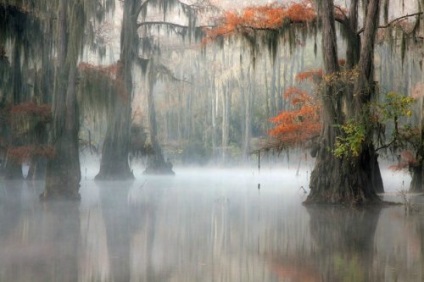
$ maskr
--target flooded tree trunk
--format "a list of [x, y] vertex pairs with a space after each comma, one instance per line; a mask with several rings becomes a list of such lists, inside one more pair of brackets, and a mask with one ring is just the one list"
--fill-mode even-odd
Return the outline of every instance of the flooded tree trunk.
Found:
[[148, 156], [147, 166], [143, 174], [174, 174], [172, 169], [172, 165], [169, 161], [165, 161], [162, 150], [157, 137], [157, 125], [155, 107], [153, 94], [153, 90], [155, 82], [155, 77], [156, 75], [154, 70], [150, 70], [148, 81], [149, 84], [147, 97], [148, 109], [148, 120], [150, 132], [150, 140], [153, 151], [153, 153]]
[[112, 180], [116, 179], [122, 180], [135, 178], [130, 168], [128, 159], [130, 136], [129, 130], [130, 130], [129, 120], [130, 104], [126, 97], [116, 97], [112, 112], [109, 114], [107, 130], [102, 149], [102, 155], [99, 172], [94, 179], [99, 180]]
[[[12, 105], [19, 105], [22, 101], [22, 87], [23, 83], [21, 69], [21, 48], [18, 42], [21, 38], [17, 38], [15, 41], [15, 46], [13, 50], [11, 70], [12, 88]], [[5, 179], [14, 180], [19, 180], [23, 179], [21, 164], [18, 160], [15, 159], [7, 152], [5, 167], [5, 173], [4, 175]], [[6, 130], [8, 137], [8, 142], [9, 146], [19, 146], [23, 145], [20, 139], [15, 132], [17, 129], [9, 122]]]
[[221, 146], [222, 150], [221, 155], [221, 162], [226, 163], [228, 157], [229, 141], [229, 136], [230, 130], [229, 132], [230, 122], [230, 100], [231, 102], [230, 95], [230, 91], [228, 83], [226, 84], [228, 85], [222, 85], [222, 124], [221, 128], [222, 132], [221, 139]]
[[[251, 83], [248, 83], [249, 86], [245, 88], [245, 87], [241, 86], [241, 92], [242, 100], [244, 108], [244, 118], [242, 121], [243, 134], [242, 151], [242, 156], [245, 160], [249, 156], [250, 146], [251, 133], [252, 129], [252, 109], [253, 91]], [[251, 77], [250, 68], [247, 73], [247, 81], [242, 68], [241, 73], [241, 78], [244, 83], [248, 81], [255, 81]]]
[[58, 37], [57, 40], [58, 49], [57, 56], [57, 64], [55, 74], [55, 80], [53, 106], [53, 121], [52, 144], [55, 150], [55, 157], [49, 160], [47, 165], [45, 191], [39, 197], [45, 199], [58, 198], [79, 199], [79, 185], [81, 177], [79, 157], [78, 137], [79, 125], [79, 118], [77, 101], [76, 96], [76, 80], [77, 70], [76, 66], [81, 46], [80, 36], [83, 32], [82, 18], [84, 14], [82, 4], [77, 1], [69, 4], [64, 0], [60, 0], [57, 22]]
[[[424, 114], [422, 110], [420, 114], [421, 115], [421, 119], [420, 121], [421, 125], [420, 132], [419, 145], [416, 154], [417, 163], [409, 169], [412, 175], [412, 179], [410, 185], [409, 191], [412, 192], [423, 192], [424, 190], [423, 184], [424, 168], [424, 158], [423, 160], [424, 152]], [[424, 109], [424, 100], [422, 97], [421, 100], [421, 107], [423, 111]]]
[[139, 40], [137, 32], [137, 0], [130, 0], [124, 2], [124, 9], [121, 32], [121, 47], [120, 60], [118, 63], [118, 70], [117, 79], [120, 83], [117, 95], [114, 98], [115, 102], [111, 107], [112, 111], [109, 116], [107, 131], [103, 146], [101, 163], [99, 172], [96, 176], [96, 180], [109, 179], [132, 179], [134, 176], [130, 168], [128, 159], [130, 138], [131, 114], [131, 104], [133, 88], [132, 71], [133, 64], [138, 58], [138, 52]]
[[419, 192], [423, 192], [423, 162], [421, 159], [418, 163], [418, 164], [411, 168], [412, 175], [412, 179], [410, 185], [409, 192], [414, 192], [412, 193]]
[[[31, 158], [29, 170], [26, 179], [33, 180], [43, 180], [45, 177], [47, 160], [43, 157], [39, 156], [35, 156]], [[35, 128], [35, 134], [36, 138], [34, 139], [36, 140], [35, 145], [37, 146], [44, 145], [48, 143], [48, 134], [47, 129], [45, 125], [41, 123], [39, 123]]]
[[[341, 97], [334, 85], [326, 85], [323, 90], [322, 97], [322, 110], [323, 126], [320, 139], [320, 145], [314, 169], [311, 174], [310, 185], [311, 192], [304, 204], [317, 203], [341, 203], [354, 204], [374, 202], [379, 200], [376, 191], [376, 186], [382, 185], [381, 175], [376, 173], [378, 167], [377, 156], [372, 141], [372, 132], [368, 130], [359, 153], [357, 157], [353, 156], [337, 158], [332, 151], [335, 147], [336, 138], [343, 133], [334, 124], [343, 124], [344, 120]], [[355, 85], [355, 93], [359, 93], [354, 100], [356, 115], [354, 119], [362, 123], [367, 117], [364, 109], [372, 94], [368, 87], [372, 78], [374, 38], [378, 21], [380, 0], [371, 0], [367, 8], [367, 17], [365, 23], [364, 36], [359, 65], [360, 76]], [[334, 6], [332, 0], [320, 1], [320, 16], [322, 23], [322, 44], [325, 74], [331, 74], [339, 71], [337, 53], [335, 24], [333, 12]]]
[[412, 176], [412, 179], [410, 185], [409, 192], [413, 192], [417, 193], [422, 192], [424, 191], [423, 183], [424, 169], [424, 161], [422, 157], [423, 155], [424, 157], [424, 147], [423, 143], [424, 137], [424, 131], [422, 128], [421, 131], [421, 140], [419, 149], [418, 149], [416, 154], [417, 158], [417, 163], [409, 168]]

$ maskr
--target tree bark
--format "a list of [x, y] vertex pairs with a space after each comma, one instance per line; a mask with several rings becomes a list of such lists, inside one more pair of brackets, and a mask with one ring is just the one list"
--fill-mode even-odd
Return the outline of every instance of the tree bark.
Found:
[[58, 47], [56, 67], [53, 106], [53, 121], [52, 144], [55, 150], [55, 157], [48, 161], [46, 175], [45, 191], [40, 195], [41, 199], [63, 198], [74, 199], [79, 199], [79, 185], [81, 177], [79, 157], [78, 137], [79, 125], [78, 107], [76, 97], [76, 86], [77, 62], [81, 44], [81, 40], [80, 36], [83, 32], [83, 28], [80, 23], [83, 12], [82, 4], [78, 1], [71, 3], [65, 0], [60, 0], [57, 22], [58, 34], [57, 43]]
[[128, 0], [124, 2], [124, 7], [121, 32], [121, 36], [120, 47], [121, 45], [120, 60], [118, 63], [118, 69], [117, 80], [119, 84], [117, 94], [110, 106], [111, 110], [108, 121], [108, 127], [102, 150], [102, 156], [99, 173], [95, 177], [96, 180], [115, 180], [133, 179], [134, 176], [129, 166], [128, 157], [129, 153], [131, 117], [131, 104], [133, 88], [132, 71], [133, 64], [138, 58], [138, 52], [139, 40], [137, 32], [137, 0]]
[[[342, 132], [333, 125], [341, 125], [344, 121], [344, 115], [342, 107], [342, 97], [334, 85], [325, 85], [322, 95], [322, 113], [323, 125], [320, 140], [320, 145], [314, 169], [311, 174], [310, 186], [311, 192], [304, 204], [318, 203], [364, 204], [380, 200], [376, 194], [376, 185], [382, 185], [381, 176], [379, 172], [377, 158], [372, 142], [372, 131], [368, 130], [358, 157], [336, 157], [333, 152], [337, 137], [342, 136]], [[378, 14], [379, 0], [371, 0], [367, 11], [364, 34], [364, 43], [362, 47], [359, 63], [359, 70], [362, 74], [355, 85], [355, 104], [356, 120], [362, 122], [366, 119], [365, 105], [370, 100], [365, 98], [371, 96], [371, 91], [364, 92], [372, 79], [374, 37], [378, 21]], [[332, 74], [338, 72], [337, 48], [334, 16], [333, 13], [334, 9], [333, 0], [324, 0], [319, 2], [320, 17], [322, 24], [322, 44], [325, 74]]]
[[[148, 157], [147, 166], [143, 174], [174, 174], [172, 169], [172, 165], [169, 161], [165, 161], [163, 154], [162, 149], [157, 138], [157, 128], [156, 113], [154, 101], [153, 92], [154, 85], [156, 81], [156, 72], [154, 69], [150, 69], [148, 76], [148, 82], [149, 84], [147, 96], [148, 110], [148, 120], [150, 132], [150, 140], [153, 151]], [[154, 67], [151, 62], [151, 68], [155, 68]]]
[[[21, 46], [17, 42], [21, 38], [17, 38], [15, 41], [15, 45], [13, 51], [11, 71], [12, 87], [12, 105], [19, 105], [22, 101], [22, 86], [23, 82], [22, 78], [21, 61]], [[5, 167], [5, 173], [4, 175], [5, 179], [14, 180], [23, 180], [22, 168], [21, 163], [16, 160], [7, 152]], [[15, 132], [16, 130], [11, 123], [6, 125], [6, 130], [8, 137], [8, 142], [9, 146], [18, 146], [23, 145], [20, 139]]]

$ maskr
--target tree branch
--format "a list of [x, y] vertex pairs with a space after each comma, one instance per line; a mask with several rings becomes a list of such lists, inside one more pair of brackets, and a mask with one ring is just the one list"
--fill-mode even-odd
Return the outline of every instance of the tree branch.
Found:
[[144, 7], [146, 7], [150, 0], [146, 0], [142, 3], [141, 3], [137, 10], [135, 14], [137, 18], [138, 18], [140, 14]]
[[[386, 24], [378, 27], [378, 29], [388, 28], [389, 27], [395, 23], [403, 19], [416, 16], [420, 16], [424, 14], [424, 12], [416, 12], [418, 13], [409, 14], [396, 18], [392, 20]], [[362, 33], [364, 30], [364, 28], [361, 28], [357, 33], [358, 35]]]
[[[187, 25], [183, 25], [175, 23], [170, 22], [158, 21], [147, 21], [143, 22], [139, 22], [137, 25], [137, 29], [143, 26], [148, 26], [159, 25], [166, 26], [183, 29], [186, 29], [191, 28]], [[204, 25], [200, 26], [196, 26], [193, 28], [198, 29], [209, 28], [213, 28], [214, 26], [207, 25]]]
[[160, 25], [173, 27], [178, 28], [188, 28], [188, 26], [184, 25], [182, 25], [174, 23], [161, 21], [147, 21], [145, 22], [141, 22], [137, 24], [137, 28], [139, 28], [143, 26]]

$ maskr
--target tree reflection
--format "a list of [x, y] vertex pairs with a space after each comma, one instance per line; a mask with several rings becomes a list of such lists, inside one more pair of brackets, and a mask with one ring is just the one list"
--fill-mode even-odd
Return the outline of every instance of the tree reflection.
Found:
[[357, 209], [338, 207], [306, 207], [310, 216], [310, 232], [316, 246], [316, 251], [314, 255], [320, 269], [322, 281], [380, 281], [381, 274], [373, 268], [374, 250], [374, 239], [381, 208], [378, 207]]
[[130, 281], [130, 231], [129, 220], [130, 216], [127, 199], [128, 192], [132, 183], [131, 181], [121, 182], [96, 182], [99, 187], [100, 199], [105, 225], [107, 240], [107, 244], [111, 269], [112, 281]]
[[4, 246], [0, 252], [0, 281], [13, 281], [17, 282], [24, 281], [78, 281], [78, 267], [79, 221], [79, 210], [78, 203], [72, 202], [47, 202], [40, 206], [37, 199], [37, 204], [25, 202], [27, 209], [19, 209], [21, 212], [16, 220], [13, 228], [8, 228], [9, 232], [7, 236], [1, 236], [1, 245]]

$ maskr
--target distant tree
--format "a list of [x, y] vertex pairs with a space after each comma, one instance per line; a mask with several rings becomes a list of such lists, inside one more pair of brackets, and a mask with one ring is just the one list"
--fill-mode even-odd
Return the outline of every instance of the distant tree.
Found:
[[79, 199], [79, 186], [81, 175], [79, 157], [79, 140], [78, 136], [79, 130], [79, 113], [77, 99], [77, 65], [79, 57], [82, 52], [84, 44], [84, 36], [85, 28], [89, 22], [89, 19], [95, 16], [99, 16], [98, 21], [108, 8], [112, 4], [110, 0], [98, 1], [79, 0], [75, 1], [57, 0], [47, 6], [51, 8], [53, 4], [57, 11], [55, 46], [57, 46], [52, 112], [53, 116], [51, 141], [55, 151], [55, 157], [50, 160], [47, 165], [45, 189], [41, 196], [42, 199], [59, 198], [68, 198]]
[[29, 169], [27, 179], [44, 179], [46, 164], [47, 159], [54, 157], [54, 151], [53, 147], [48, 145], [47, 134], [47, 129], [48, 125], [51, 121], [51, 106], [48, 104], [42, 104], [40, 105], [33, 102], [18, 104], [10, 109], [10, 117], [11, 127], [16, 137], [20, 140], [20, 144], [11, 144], [8, 148], [8, 161], [18, 164], [19, 166], [25, 163], [29, 164]]
[[[154, 84], [157, 79], [158, 69], [164, 69], [153, 58], [159, 54], [160, 45], [151, 35], [152, 30], [165, 31], [183, 38], [193, 38], [200, 35], [201, 29], [196, 26], [196, 15], [207, 6], [206, 1], [196, 1], [190, 5], [178, 0], [124, 0], [123, 5], [123, 16], [121, 34], [121, 42], [120, 69], [118, 74], [121, 78], [125, 92], [128, 98], [121, 106], [116, 108], [114, 116], [115, 120], [111, 125], [115, 130], [108, 130], [102, 154], [101, 168], [97, 178], [112, 178], [117, 174], [124, 178], [129, 178], [132, 174], [127, 167], [129, 150], [128, 146], [130, 130], [131, 106], [131, 100], [133, 96], [133, 68], [137, 68], [147, 75], [148, 90], [147, 97], [149, 114], [148, 119], [150, 133], [150, 146], [152, 150], [148, 156], [148, 166], [145, 173], [173, 173], [170, 164], [165, 161], [159, 141], [156, 137], [156, 117], [152, 93]], [[166, 14], [173, 12], [178, 12], [182, 18], [186, 18], [187, 24], [181, 24], [167, 20]], [[162, 14], [162, 20], [150, 20], [148, 16], [153, 10]], [[119, 157], [114, 154], [119, 151]]]
[[38, 82], [35, 69], [38, 67], [35, 61], [40, 61], [46, 63], [43, 59], [43, 54], [45, 54], [45, 41], [42, 35], [44, 33], [43, 24], [37, 14], [30, 11], [21, 3], [14, 3], [17, 1], [5, 1], [8, 3], [0, 3], [0, 13], [3, 15], [0, 20], [0, 57], [0, 108], [3, 117], [2, 128], [0, 131], [0, 135], [3, 141], [4, 161], [1, 166], [4, 167], [4, 171], [6, 179], [23, 179], [21, 164], [9, 155], [11, 146], [24, 145], [17, 132], [25, 130], [24, 128], [17, 128], [16, 122], [12, 127], [11, 109], [24, 103], [28, 103], [32, 99], [36, 99], [42, 103], [47, 103], [37, 86], [44, 84]]

